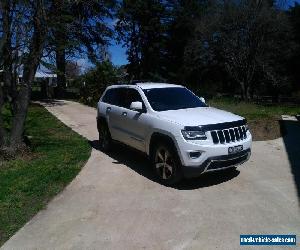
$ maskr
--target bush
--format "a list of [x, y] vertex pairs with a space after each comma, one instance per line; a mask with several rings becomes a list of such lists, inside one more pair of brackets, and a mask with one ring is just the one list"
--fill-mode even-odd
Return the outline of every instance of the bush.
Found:
[[87, 105], [95, 106], [99, 99], [101, 95], [107, 86], [118, 82], [122, 79], [122, 75], [120, 72], [120, 68], [116, 67], [109, 61], [107, 61], [97, 64], [95, 68], [91, 69], [79, 78], [75, 80], [74, 85], [80, 89], [80, 94], [79, 92], [80, 97], [79, 101]]

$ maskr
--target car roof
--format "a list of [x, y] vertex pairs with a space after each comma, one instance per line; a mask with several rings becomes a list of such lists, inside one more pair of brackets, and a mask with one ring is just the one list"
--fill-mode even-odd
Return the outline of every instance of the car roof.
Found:
[[136, 85], [143, 89], [161, 88], [180, 87], [184, 87], [183, 86], [174, 84], [164, 83], [147, 82], [142, 82], [144, 83], [136, 83]]
[[152, 82], [137, 82], [133, 84], [123, 84], [113, 85], [108, 88], [128, 87], [137, 86], [141, 88], [141, 89], [145, 89], [162, 88], [180, 87], [184, 87], [180, 85], [166, 83]]

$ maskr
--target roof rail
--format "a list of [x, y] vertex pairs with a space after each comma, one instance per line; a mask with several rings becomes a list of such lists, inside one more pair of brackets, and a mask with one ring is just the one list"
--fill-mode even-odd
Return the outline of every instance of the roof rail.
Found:
[[133, 79], [135, 80], [130, 80], [128, 84], [134, 84], [134, 85], [138, 83], [141, 83], [150, 82], [152, 81], [145, 79], [137, 80]]
[[136, 85], [138, 83], [152, 82], [148, 80], [130, 80], [127, 82], [119, 82], [111, 84], [113, 85]]

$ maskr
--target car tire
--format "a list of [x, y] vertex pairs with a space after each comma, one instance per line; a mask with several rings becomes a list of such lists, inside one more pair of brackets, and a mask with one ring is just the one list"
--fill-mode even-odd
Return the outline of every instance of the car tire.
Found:
[[156, 175], [159, 180], [159, 182], [165, 185], [170, 186], [180, 182], [182, 180], [183, 176], [181, 163], [175, 146], [168, 142], [158, 142], [153, 148], [151, 155], [151, 162]]
[[99, 129], [99, 146], [101, 151], [106, 152], [110, 151], [112, 147], [112, 140], [110, 132], [108, 127], [106, 123], [104, 122], [100, 122]]

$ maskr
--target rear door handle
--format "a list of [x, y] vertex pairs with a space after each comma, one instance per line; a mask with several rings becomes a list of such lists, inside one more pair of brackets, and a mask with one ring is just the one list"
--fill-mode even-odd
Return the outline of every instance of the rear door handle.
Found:
[[111, 107], [107, 107], [106, 110], [108, 112], [112, 111], [111, 110]]
[[123, 112], [122, 115], [123, 116], [127, 116], [127, 112]]

